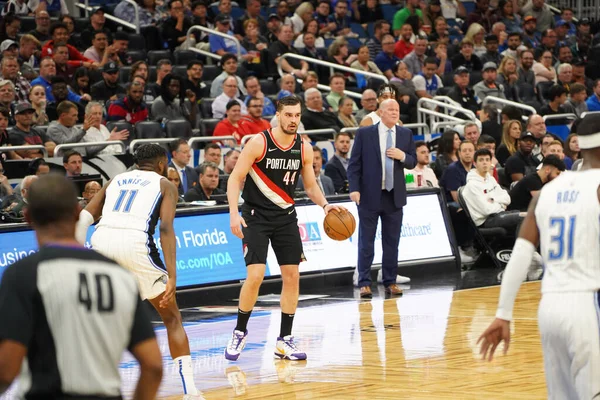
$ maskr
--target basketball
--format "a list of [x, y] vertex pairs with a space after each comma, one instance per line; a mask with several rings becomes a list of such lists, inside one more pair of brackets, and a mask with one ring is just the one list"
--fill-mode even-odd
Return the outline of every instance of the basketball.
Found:
[[326, 235], [335, 241], [342, 241], [351, 237], [355, 230], [356, 226], [356, 222], [354, 217], [351, 213], [346, 211], [342, 212], [334, 209], [329, 212], [324, 219], [323, 225]]

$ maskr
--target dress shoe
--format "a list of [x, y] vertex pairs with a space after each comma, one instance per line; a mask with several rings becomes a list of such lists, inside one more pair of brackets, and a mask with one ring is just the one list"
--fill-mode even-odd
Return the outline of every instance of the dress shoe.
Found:
[[394, 296], [401, 296], [403, 293], [402, 289], [397, 286], [397, 284], [392, 284], [388, 286], [385, 289], [386, 294], [388, 294]]
[[364, 286], [360, 288], [360, 297], [363, 298], [372, 298], [372, 292], [370, 287], [368, 286]]

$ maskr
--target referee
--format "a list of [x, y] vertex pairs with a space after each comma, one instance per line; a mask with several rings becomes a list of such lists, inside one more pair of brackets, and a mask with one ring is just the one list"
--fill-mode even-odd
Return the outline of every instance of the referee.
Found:
[[80, 246], [75, 239], [75, 227], [79, 213], [76, 190], [73, 184], [61, 175], [47, 175], [39, 179], [30, 186], [25, 217], [35, 230], [40, 251], [7, 267], [0, 283], [0, 394], [6, 391], [20, 371], [21, 377], [15, 398], [38, 399], [121, 399], [121, 383], [118, 367], [124, 350], [129, 350], [139, 362], [141, 371], [134, 399], [154, 399], [162, 377], [162, 357], [148, 316], [140, 299], [135, 279], [119, 265], [95, 252]]

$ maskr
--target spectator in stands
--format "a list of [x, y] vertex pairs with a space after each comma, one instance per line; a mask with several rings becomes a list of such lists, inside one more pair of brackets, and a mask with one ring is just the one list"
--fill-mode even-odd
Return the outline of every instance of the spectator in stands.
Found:
[[[85, 108], [86, 118], [90, 121], [89, 126], [84, 135], [81, 141], [85, 143], [86, 142], [119, 141], [126, 141], [129, 136], [129, 131], [125, 129], [118, 131], [116, 127], [111, 131], [104, 125], [102, 123], [104, 107], [100, 102], [89, 102]], [[120, 146], [116, 145], [110, 145], [108, 146], [86, 147], [86, 154], [89, 156], [102, 155], [121, 154], [122, 150]]]
[[73, 78], [71, 82], [70, 89], [75, 93], [81, 96], [85, 94], [89, 94], [91, 89], [90, 86], [90, 75], [88, 70], [84, 67], [79, 67], [73, 75]]
[[[304, 48], [310, 48], [310, 52], [313, 53], [316, 48], [324, 48], [325, 44], [324, 39], [319, 34], [319, 27], [318, 22], [314, 19], [310, 19], [305, 25], [303, 29], [301, 34], [297, 36], [293, 44], [296, 49], [300, 50]], [[306, 35], [313, 35], [309, 37]]]
[[78, 151], [74, 150], [66, 150], [63, 156], [63, 167], [65, 168], [67, 177], [76, 177], [81, 175], [83, 163], [82, 155]]
[[437, 90], [443, 87], [442, 79], [437, 75], [436, 76], [437, 64], [435, 58], [429, 57], [425, 59], [422, 71], [413, 77], [412, 81], [414, 85], [417, 98], [433, 98], [436, 94]]
[[126, 32], [122, 31], [117, 31], [114, 35], [112, 45], [112, 47], [116, 53], [119, 59], [118, 65], [131, 65], [133, 62], [133, 58], [129, 57], [127, 53], [128, 49], [129, 41], [129, 36]]
[[[15, 109], [15, 114], [16, 126], [11, 129], [9, 136], [10, 144], [14, 146], [33, 145], [43, 145], [46, 149], [49, 156], [52, 156], [54, 151], [56, 144], [49, 139], [46, 134], [39, 131], [32, 127], [33, 121], [34, 110], [29, 103], [20, 103]], [[25, 150], [15, 152], [22, 158], [35, 158], [43, 156], [40, 150]]]
[[202, 201], [206, 201], [211, 200], [211, 195], [222, 195], [226, 193], [218, 188], [219, 182], [219, 169], [216, 164], [209, 162], [204, 162], [199, 166], [200, 174], [199, 172], [198, 184], [186, 191], [184, 197], [185, 202]]
[[477, 0], [476, 3], [476, 7], [474, 11], [468, 14], [466, 20], [465, 27], [468, 27], [474, 23], [478, 23], [488, 32], [490, 32], [493, 24], [497, 21], [498, 17], [491, 8], [488, 0]]
[[478, 125], [474, 122], [470, 121], [464, 125], [464, 130], [463, 132], [465, 140], [472, 142], [475, 146], [477, 146], [480, 136], [481, 135], [479, 129]]
[[496, 105], [492, 104], [488, 104], [482, 108], [479, 114], [479, 118], [481, 122], [482, 127], [481, 128], [482, 135], [488, 135], [494, 138], [496, 142], [497, 146], [499, 146], [501, 142], [502, 132], [502, 127], [500, 123], [498, 123], [498, 110]]
[[205, 84], [207, 83], [202, 82], [203, 66], [202, 62], [198, 60], [192, 60], [187, 64], [186, 73], [187, 74], [186, 89], [192, 90], [196, 96], [197, 99], [201, 99], [205, 98], [210, 97], [210, 88]]
[[247, 99], [248, 114], [241, 117], [238, 131], [240, 134], [240, 140], [244, 136], [258, 133], [271, 128], [271, 124], [266, 120], [262, 118], [264, 105], [264, 98], [254, 97], [252, 96]]
[[359, 6], [359, 12], [354, 15], [355, 19], [359, 20], [361, 24], [373, 23], [384, 18], [382, 9], [377, 0], [367, 0]]
[[36, 85], [31, 88], [28, 98], [31, 104], [35, 111], [33, 119], [33, 125], [47, 125], [49, 121], [48, 117], [46, 113], [46, 107], [47, 101], [44, 87], [41, 85]]
[[557, 37], [555, 31], [552, 29], [547, 29], [542, 32], [541, 37], [541, 45], [536, 48], [535, 51], [536, 56], [538, 56], [544, 51], [549, 51], [552, 55], [552, 64], [558, 63], [558, 56]]
[[587, 107], [590, 112], [595, 111], [600, 111], [600, 79], [596, 79], [594, 82], [593, 90], [593, 94], [586, 100]]
[[[287, 25], [283, 25], [278, 28], [277, 38], [278, 40], [269, 47], [270, 59], [277, 63], [279, 62], [279, 57], [286, 53], [291, 53], [298, 54], [298, 51], [291, 46], [293, 39], [293, 35], [292, 28]], [[295, 76], [300, 78], [304, 78], [308, 71], [308, 63], [294, 59], [289, 58], [282, 60], [281, 65], [282, 70], [287, 73], [290, 73]]]
[[481, 24], [477, 23], [472, 23], [468, 28], [462, 40], [465, 40], [473, 43], [473, 53], [479, 57], [486, 52], [484, 37], [485, 39], [486, 30]]
[[290, 74], [284, 74], [280, 80], [280, 90], [277, 94], [277, 101], [284, 97], [289, 96], [295, 94], [296, 82], [295, 77]]
[[[306, 130], [321, 129], [330, 129], [332, 128], [336, 130], [343, 128], [341, 121], [338, 119], [336, 114], [323, 108], [323, 101], [321, 93], [317, 89], [311, 88], [304, 93], [305, 99], [305, 109], [302, 114], [301, 120]], [[321, 136], [316, 135], [310, 138], [316, 141], [323, 140], [329, 140], [329, 135]]]
[[569, 46], [565, 44], [558, 46], [558, 61], [555, 65], [555, 69], [559, 69], [560, 64], [571, 64], [573, 60], [573, 55], [571, 50]]
[[578, 142], [578, 137], [576, 133], [571, 133], [567, 138], [564, 143], [564, 147], [563, 152], [564, 150], [565, 155], [575, 162], [575, 161], [580, 160], [580, 150]]
[[[210, 29], [214, 29], [214, 24], [212, 23], [212, 19], [213, 18], [209, 19], [208, 14], [208, 10], [207, 5], [201, 0], [196, 0], [191, 4], [192, 20], [193, 25], [199, 25]], [[209, 34], [205, 32], [197, 32], [196, 39], [197, 43], [208, 43]], [[247, 7], [250, 8], [249, 2]], [[265, 27], [266, 30], [266, 24]]]
[[[330, 9], [331, 5], [328, 0], [320, 0], [317, 6], [316, 11], [313, 16], [319, 25], [319, 35], [330, 36], [336, 27], [335, 23], [329, 21]], [[278, 16], [284, 25], [286, 22], [284, 19], [285, 17]], [[287, 2], [286, 5], [287, 8]]]
[[189, 145], [185, 139], [179, 138], [181, 139], [176, 139], [169, 143], [169, 150], [171, 154], [171, 161], [168, 166], [175, 168], [179, 175], [181, 184], [179, 191], [180, 195], [184, 195], [198, 183], [198, 174], [194, 169], [188, 165], [192, 157], [192, 151]]
[[521, 52], [519, 50], [524, 48], [521, 41], [521, 33], [517, 32], [509, 32], [506, 45], [506, 49], [500, 53], [501, 57], [508, 56], [506, 55], [512, 56], [516, 61], [520, 58], [519, 56]]
[[223, 90], [221, 94], [217, 97], [216, 97], [212, 103], [212, 112], [213, 118], [217, 118], [219, 119], [225, 117], [226, 106], [229, 101], [234, 100], [240, 103], [241, 109], [242, 114], [247, 114], [247, 109], [245, 104], [238, 97], [238, 82], [236, 77], [230, 76], [223, 81]]
[[[548, 92], [548, 98], [549, 102], [541, 107], [540, 111], [540, 115], [544, 116], [549, 115], [553, 115], [565, 113], [561, 106], [567, 101], [567, 91], [563, 86], [559, 85], [553, 85]], [[558, 121], [556, 120], [551, 122], [558, 124], [562, 124], [563, 120], [562, 119]]]
[[63, 23], [67, 26], [68, 35], [68, 39], [67, 43], [78, 49], [83, 48], [83, 46], [81, 43], [81, 39], [79, 35], [75, 35], [75, 22], [74, 18], [68, 15], [62, 15], [58, 17], [58, 22]]
[[245, 96], [247, 94], [245, 89], [243, 86], [243, 80], [236, 74], [238, 67], [238, 61], [237, 57], [233, 54], [229, 53], [224, 53], [220, 61], [220, 64], [223, 70], [221, 74], [219, 75], [213, 80], [211, 85], [210, 96], [214, 98], [217, 97], [223, 93], [223, 84], [224, 80], [228, 77], [234, 77], [237, 82], [237, 87], [239, 90], [240, 94]]
[[118, 83], [119, 79], [119, 65], [112, 61], [104, 65], [102, 72], [102, 76], [103, 80], [91, 86], [91, 95], [94, 100], [103, 101], [116, 101], [120, 95], [125, 95], [125, 89]]
[[[69, 37], [68, 34], [68, 30], [65, 24], [61, 23], [55, 23], [51, 25], [49, 32], [52, 38], [52, 40], [46, 42], [42, 48], [42, 57], [52, 56], [55, 44], [62, 43], [67, 43]], [[72, 67], [77, 67], [84, 66], [88, 68], [98, 68], [99, 64], [85, 57], [74, 47], [67, 44], [68, 52], [68, 65]]]
[[138, 1], [138, 5], [133, 5], [123, 0], [116, 7], [114, 11], [114, 15], [119, 18], [133, 24], [135, 23], [135, 10], [138, 9], [139, 23], [141, 29], [141, 33], [146, 39], [146, 48], [149, 50], [154, 50], [163, 49], [163, 42], [160, 38], [160, 33], [157, 26], [163, 18], [161, 13], [157, 6], [156, 1], [150, 0]]
[[17, 101], [26, 101], [28, 97], [31, 86], [29, 82], [24, 77], [20, 76], [19, 71], [19, 65], [17, 59], [14, 57], [3, 57], [1, 63], [1, 71], [2, 75], [0, 79], [4, 80], [8, 80], [12, 82], [15, 87], [16, 97]]
[[34, 31], [28, 32], [33, 36], [40, 42], [43, 43], [51, 39], [49, 32], [50, 26], [50, 17], [47, 11], [43, 10], [37, 10], [35, 13], [35, 19], [36, 27]]
[[570, 170], [573, 164], [573, 160], [566, 156], [565, 157], [562, 141], [554, 139], [548, 147], [548, 153], [544, 158], [552, 155], [556, 156], [565, 163], [566, 168]]
[[548, 133], [542, 138], [541, 143], [541, 154], [544, 159], [549, 153], [548, 150], [550, 146], [550, 145], [555, 139], [554, 135]]
[[518, 13], [518, 5], [515, 11], [515, 5], [512, 1], [506, 0], [500, 0], [498, 4], [498, 9], [499, 19], [505, 26], [507, 32], [512, 33], [518, 33], [522, 32], [521, 23], [521, 18]]
[[594, 81], [585, 75], [585, 71], [586, 63], [581, 60], [576, 60], [572, 65], [572, 83], [578, 83], [582, 85], [586, 88], [587, 94], [589, 95], [593, 92], [592, 89], [594, 85]]
[[13, 196], [12, 199], [11, 204], [2, 211], [9, 213], [13, 215], [18, 218], [23, 218], [24, 214], [23, 212], [27, 205], [28, 194], [28, 190], [31, 185], [38, 177], [34, 175], [29, 175], [24, 178], [20, 184], [21, 188], [20, 192], [20, 196]]
[[349, 97], [345, 96], [339, 99], [338, 106], [338, 118], [344, 127], [349, 128], [358, 127], [358, 124], [356, 120], [353, 115], [353, 107], [356, 107], [355, 102]]
[[529, 117], [527, 124], [527, 131], [532, 133], [536, 141], [536, 145], [533, 150], [533, 156], [537, 158], [541, 162], [541, 149], [540, 144], [543, 137], [547, 134], [545, 121], [542, 116], [538, 114], [534, 114]]
[[535, 74], [532, 68], [534, 62], [534, 58], [532, 50], [526, 50], [521, 53], [521, 64], [517, 72], [518, 77], [517, 84], [527, 83], [533, 87], [536, 85], [535, 78]]
[[212, 162], [216, 164], [216, 165], [220, 165], [221, 164], [222, 154], [221, 148], [218, 144], [214, 143], [210, 143], [208, 144], [207, 144], [204, 150], [204, 162]]
[[40, 42], [33, 36], [29, 34], [25, 34], [20, 38], [17, 58], [20, 65], [20, 70], [23, 76], [29, 80], [35, 79], [39, 74], [33, 68], [39, 68], [40, 60], [38, 56], [39, 54]]
[[11, 185], [8, 180], [7, 176], [3, 173], [5, 173], [4, 167], [4, 163], [1, 159], [0, 162], [0, 204], [2, 204], [4, 200], [8, 197], [13, 195], [13, 190]]
[[572, 65], [565, 63], [558, 65], [557, 72], [558, 72], [557, 77], [557, 85], [562, 86], [565, 90], [568, 95], [570, 92], [570, 86], [572, 82]]
[[375, 60], [378, 54], [382, 52], [382, 41], [384, 36], [389, 34], [390, 30], [390, 25], [388, 21], [382, 19], [375, 22], [373, 36], [368, 39], [366, 43], [369, 50], [369, 57], [371, 61]]
[[[460, 52], [452, 58], [452, 68], [456, 69], [461, 66], [463, 66], [469, 70], [469, 72], [478, 71], [482, 71], [483, 65], [479, 57], [473, 54], [474, 49], [474, 45], [472, 41], [465, 39], [464, 38], [460, 44]], [[482, 1], [488, 1], [486, 0], [479, 0]]]
[[348, 15], [348, 3], [344, 0], [338, 0], [335, 4], [334, 13], [330, 14], [328, 18], [328, 23], [335, 23], [335, 27], [331, 32], [335, 37], [344, 36], [348, 36], [351, 32], [350, 25], [352, 21]]
[[566, 113], [570, 113], [575, 114], [579, 119], [582, 113], [588, 111], [588, 108], [585, 100], [586, 100], [587, 95], [585, 86], [579, 83], [573, 83], [570, 87], [570, 97], [562, 106], [563, 111]]
[[19, 44], [16, 42], [10, 39], [5, 39], [0, 45], [0, 53], [4, 59], [4, 57], [17, 57]]
[[504, 85], [496, 83], [497, 75], [497, 65], [491, 62], [489, 62], [484, 65], [482, 74], [483, 80], [473, 86], [473, 90], [479, 102], [483, 102], [487, 96], [491, 96], [498, 97], [503, 99], [505, 98], [504, 91]]
[[[36, 10], [41, 8], [45, 8], [51, 16], [56, 17], [60, 15], [68, 15], [69, 11], [65, 0], [28, 0], [28, 7], [32, 10]], [[40, 7], [43, 2], [45, 6]]]
[[[327, 57], [325, 52], [320, 51], [315, 40], [319, 39], [324, 40], [321, 38], [317, 38], [312, 32], [307, 32], [302, 35], [302, 45], [297, 49], [300, 49], [300, 55], [320, 60], [326, 61]], [[306, 26], [314, 26], [313, 22]], [[321, 49], [324, 48], [324, 41], [321, 46]], [[317, 69], [317, 67], [313, 65], [312, 69]], [[295, 44], [294, 42], [294, 47], [296, 47]]]
[[[427, 50], [428, 42], [426, 37], [422, 36], [417, 36], [415, 41], [414, 48], [402, 61], [406, 64], [410, 73], [415, 76], [425, 70], [425, 54]], [[437, 61], [436, 63], [436, 71], [437, 69]]]
[[505, 174], [510, 182], [515, 182], [520, 180], [527, 174], [534, 171], [540, 161], [531, 154], [536, 142], [535, 136], [530, 132], [523, 132], [518, 142], [519, 150], [507, 159], [505, 166]]
[[492, 62], [497, 65], [501, 63], [502, 58], [498, 50], [499, 45], [498, 41], [498, 37], [492, 34], [485, 37], [485, 42], [486, 52], [480, 57], [482, 62], [483, 63]]
[[[349, 67], [374, 73], [381, 75], [382, 73], [378, 67], [369, 57], [369, 53], [367, 45], [362, 45], [358, 50], [357, 57], [356, 61], [352, 62]], [[356, 73], [355, 76], [356, 80], [356, 84], [360, 89], [364, 89], [369, 84], [369, 78], [361, 74]]]
[[[326, 97], [327, 102], [333, 112], [337, 112], [341, 98], [345, 97], [344, 91], [345, 89], [346, 79], [343, 74], [338, 73], [334, 73], [329, 79], [329, 84], [331, 91]], [[354, 104], [352, 108], [353, 111], [358, 111], [358, 107], [352, 102]]]
[[[377, 98], [377, 102], [379, 106], [384, 100], [397, 98], [397, 90], [395, 85], [389, 84], [383, 84], [378, 88]], [[380, 110], [378, 109], [366, 115], [361, 121], [360, 126], [369, 126], [374, 125], [380, 121]]]
[[254, 19], [249, 19], [244, 22], [244, 26], [245, 34], [241, 43], [242, 47], [244, 47], [253, 58], [247, 59], [247, 68], [257, 74], [263, 76], [266, 70], [265, 67], [261, 61], [261, 51], [268, 48], [269, 43], [267, 38], [259, 34], [259, 29], [258, 22]]
[[62, 144], [77, 143], [81, 142], [87, 131], [92, 125], [93, 120], [91, 115], [86, 115], [83, 126], [83, 128], [75, 126], [78, 120], [78, 106], [68, 101], [64, 101], [57, 105], [56, 111], [58, 116], [58, 120], [53, 120], [48, 127], [46, 134], [50, 140], [57, 144]]
[[407, 22], [411, 16], [416, 16], [416, 17], [420, 23], [423, 23], [423, 14], [419, 6], [419, 0], [406, 0], [406, 5], [394, 14], [393, 23], [393, 32], [396, 37], [400, 35], [402, 26]]
[[92, 35], [92, 45], [84, 52], [84, 56], [94, 61], [99, 63], [100, 66], [104, 66], [108, 62], [112, 61], [118, 64], [122, 63], [121, 62], [118, 56], [114, 47], [108, 45], [108, 38], [107, 34], [103, 31], [95, 31]]
[[12, 40], [16, 42], [18, 41], [17, 35], [20, 31], [21, 25], [21, 17], [13, 14], [9, 14], [4, 17], [0, 22], [0, 43], [8, 39]]
[[133, 125], [141, 121], [144, 121], [148, 119], [148, 107], [143, 100], [144, 92], [144, 88], [142, 84], [133, 81], [128, 87], [126, 96], [111, 103], [108, 109], [108, 115], [107, 120], [114, 121], [124, 120]]
[[448, 58], [448, 44], [443, 40], [432, 44], [433, 48], [434, 56], [437, 62], [438, 66], [437, 74], [441, 76], [445, 74], [445, 73], [449, 73], [453, 70], [451, 61]]
[[472, 142], [465, 141], [460, 143], [458, 150], [458, 160], [450, 164], [444, 171], [439, 183], [445, 189], [447, 202], [451, 202], [458, 203], [458, 189], [466, 184], [468, 172], [473, 168], [473, 156], [475, 152], [475, 147]]
[[498, 70], [497, 82], [504, 87], [504, 94], [506, 99], [515, 102], [520, 102], [520, 99], [518, 85], [518, 78], [519, 80], [517, 65], [517, 60], [511, 56], [508, 55], [503, 58]]
[[106, 21], [105, 14], [109, 12], [104, 6], [100, 6], [95, 8], [93, 12], [91, 13], [90, 18], [89, 26], [81, 32], [81, 45], [85, 48], [93, 46], [93, 42], [95, 34], [100, 31], [105, 33], [107, 40], [107, 44], [111, 37], [111, 30], [105, 26]]
[[9, 118], [9, 125], [14, 125], [14, 117], [13, 119], [16, 94], [14, 84], [10, 81], [5, 79], [0, 81], [0, 106], [6, 108], [11, 114], [11, 118]]
[[526, 212], [532, 199], [541, 190], [544, 185], [560, 175], [566, 168], [564, 162], [560, 160], [557, 156], [551, 155], [544, 159], [540, 168], [536, 172], [529, 174], [519, 181], [510, 191], [510, 195], [511, 201], [508, 210], [516, 210]]
[[335, 192], [340, 193], [348, 193], [348, 187], [347, 171], [348, 165], [348, 154], [351, 146], [352, 134], [348, 132], [340, 132], [335, 137], [334, 146], [335, 150], [335, 154], [330, 158], [325, 167], [325, 175], [329, 177], [332, 180]]
[[[216, 2], [211, 5], [213, 6], [217, 4], [218, 11], [217, 16], [220, 15], [224, 15], [228, 17], [229, 19], [233, 19], [231, 15], [232, 9], [232, 1], [230, 0], [220, 0]], [[234, 26], [232, 22], [230, 25], [230, 29], [233, 30]], [[213, 13], [211, 8], [211, 10], [209, 10], [210, 15], [211, 14]]]
[[156, 71], [156, 82], [145, 85], [150, 88], [153, 93], [155, 93], [155, 98], [159, 96], [162, 82], [165, 76], [172, 73], [172, 62], [168, 59], [162, 59], [157, 62]]
[[96, 181], [91, 181], [85, 184], [84, 190], [82, 193], [82, 199], [79, 203], [82, 208], [85, 208], [93, 198], [102, 188], [102, 186]]
[[191, 20], [185, 16], [183, 2], [182, 0], [169, 0], [167, 4], [170, 16], [162, 24], [162, 36], [167, 43], [170, 50], [173, 51], [181, 45], [186, 39], [187, 32], [192, 25]]
[[493, 168], [490, 172], [496, 181], [500, 182], [497, 167], [499, 163], [495, 156], [496, 148], [496, 140], [492, 137], [488, 135], [481, 135], [476, 145], [477, 150], [484, 148], [490, 151], [492, 155], [492, 164]]
[[401, 28], [400, 36], [394, 47], [394, 54], [401, 60], [414, 50], [414, 45], [411, 41], [413, 34], [412, 26], [406, 22]]
[[532, 0], [532, 2], [523, 8], [523, 10], [525, 17], [529, 16], [533, 16], [536, 20], [536, 27], [537, 31], [541, 33], [548, 29], [553, 28], [555, 24], [554, 16], [548, 5], [545, 4], [545, 0]]
[[245, 12], [243, 16], [236, 21], [235, 26], [234, 32], [238, 39], [243, 39], [246, 30], [244, 26], [246, 22], [250, 20], [254, 20], [258, 28], [261, 36], [267, 34], [267, 24], [263, 17], [262, 17], [260, 13], [261, 9], [261, 4], [260, 0], [247, 0], [246, 3]]
[[167, 174], [167, 178], [170, 182], [174, 184], [178, 190], [179, 195], [178, 198], [178, 203], [184, 201], [182, 196], [181, 193], [181, 180], [179, 174], [176, 169], [172, 167], [168, 167]]
[[[322, 150], [316, 145], [312, 147], [314, 156], [313, 159], [313, 169], [317, 183], [322, 192], [326, 196], [330, 196], [336, 194], [335, 188], [332, 179], [325, 174], [322, 173], [323, 157]], [[305, 191], [302, 176], [298, 179], [297, 191]]]
[[184, 119], [189, 121], [192, 128], [196, 128], [197, 124], [197, 117], [199, 113], [196, 97], [193, 91], [186, 89], [184, 79], [175, 75], [167, 75], [163, 80], [161, 84], [161, 90], [160, 95], [152, 104], [151, 112], [153, 120], [161, 122]]
[[[56, 66], [54, 61], [49, 57], [45, 57], [40, 64], [40, 76], [31, 82], [32, 85], [42, 85], [46, 91], [46, 97], [48, 102], [53, 102], [56, 100], [52, 92], [52, 87], [51, 80], [56, 74]], [[90, 101], [91, 99], [90, 95], [86, 94], [81, 96], [72, 92], [71, 90], [67, 90], [67, 100], [77, 103], [81, 101]], [[64, 80], [64, 78], [60, 78], [60, 80]]]
[[223, 140], [220, 142], [229, 147], [234, 147], [237, 145], [241, 144], [242, 135], [239, 131], [240, 126], [239, 123], [241, 116], [241, 108], [239, 102], [232, 100], [226, 104], [226, 117], [219, 122], [214, 129], [213, 136], [217, 137], [220, 136], [234, 136], [236, 140]]
[[523, 19], [523, 44], [531, 49], [535, 49], [541, 45], [541, 40], [540, 42], [541, 34], [536, 29], [537, 21], [535, 17], [531, 15], [526, 15]]
[[[294, 36], [298, 36], [303, 30], [305, 26], [312, 18], [313, 13], [314, 9], [313, 5], [309, 2], [302, 2], [296, 9], [293, 16], [290, 18], [292, 27], [293, 28]], [[260, 3], [258, 7], [258, 12], [260, 12]]]
[[[157, 97], [160, 86], [154, 83], [150, 83], [148, 80], [149, 76], [148, 64], [144, 61], [141, 60], [134, 63], [131, 68], [129, 79], [130, 82], [133, 82], [135, 77], [141, 77], [143, 81], [144, 89], [144, 96], [143, 100], [147, 103], [152, 102]], [[165, 68], [157, 66], [157, 78], [159, 70]], [[160, 60], [159, 63], [163, 61], [169, 61], [167, 60]], [[167, 69], [170, 70], [168, 66]]]
[[50, 167], [48, 163], [42, 158], [38, 158], [29, 162], [27, 173], [30, 175], [40, 176], [45, 175], [50, 173]]
[[[211, 34], [209, 36], [210, 52], [223, 56], [225, 53], [237, 54], [237, 45], [231, 39], [227, 39], [223, 37]], [[233, 35], [231, 28], [231, 18], [224, 14], [219, 14], [215, 20], [215, 26], [216, 30], [224, 34]], [[241, 54], [247, 57], [247, 52], [245, 48], [241, 47]]]
[[400, 61], [395, 55], [394, 52], [395, 41], [393, 35], [385, 34], [382, 39], [382, 51], [376, 56], [374, 60], [376, 65], [383, 73], [390, 80], [393, 76], [393, 72], [395, 69], [396, 63]]
[[448, 128], [443, 133], [439, 141], [434, 168], [437, 177], [441, 178], [447, 167], [451, 164], [458, 161], [458, 153], [461, 142], [461, 138], [457, 132]]
[[576, 27], [574, 21], [573, 23], [574, 14], [574, 10], [568, 7], [565, 7], [561, 9], [561, 19], [566, 22], [567, 28], [568, 28], [567, 32], [569, 36], [571, 36], [575, 35], [576, 31]]
[[367, 89], [362, 93], [361, 100], [361, 104], [362, 108], [355, 114], [355, 118], [358, 124], [362, 121], [362, 119], [372, 112], [376, 112], [378, 104], [377, 101], [377, 95], [375, 91], [371, 89]]
[[28, 16], [31, 12], [31, 11], [27, 4], [26, 0], [10, 0], [2, 6], [1, 16], [4, 17], [9, 14], [21, 16]]
[[419, 180], [421, 183], [419, 186], [439, 187], [438, 180], [433, 169], [429, 167], [430, 161], [430, 153], [428, 145], [423, 141], [416, 141], [415, 144], [417, 161], [414, 169], [405, 169], [405, 175], [409, 174], [413, 174], [413, 176], [421, 176], [421, 181], [417, 178], [415, 178], [415, 183], [419, 184]]
[[463, 66], [459, 66], [454, 73], [454, 80], [455, 86], [451, 89], [447, 95], [453, 100], [459, 103], [464, 108], [470, 110], [475, 113], [479, 112], [479, 107], [473, 91], [469, 86], [469, 70]]
[[516, 120], [509, 120], [503, 124], [503, 128], [501, 144], [495, 153], [497, 159], [500, 165], [504, 167], [507, 160], [513, 155], [517, 152], [517, 145], [518, 141], [521, 136], [522, 132], [522, 126], [520, 121]]
[[245, 98], [244, 103], [248, 106], [250, 98], [254, 97], [262, 100], [263, 104], [262, 110], [262, 116], [270, 116], [275, 115], [276, 110], [274, 105], [272, 101], [262, 93], [261, 86], [259, 80], [254, 76], [250, 76], [245, 80], [244, 84], [247, 92], [247, 96]]
[[240, 155], [240, 151], [235, 149], [228, 150], [224, 157], [224, 170], [225, 174], [230, 175], [234, 168], [238, 160]]
[[66, 43], [56, 43], [53, 50], [52, 58], [55, 62], [56, 68], [56, 76], [60, 76], [64, 78], [68, 83], [72, 80], [74, 72], [77, 67], [70, 66], [68, 63], [68, 49]]

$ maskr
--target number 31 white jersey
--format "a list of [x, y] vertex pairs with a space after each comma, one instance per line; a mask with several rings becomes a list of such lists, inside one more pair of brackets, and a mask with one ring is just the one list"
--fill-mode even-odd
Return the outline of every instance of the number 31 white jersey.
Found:
[[600, 205], [598, 197], [598, 188], [600, 184], [600, 169], [592, 169], [579, 172], [565, 172], [544, 187], [541, 191], [535, 213], [540, 235], [541, 252], [544, 262], [545, 271], [542, 283], [542, 293], [596, 291], [600, 290]]
[[160, 185], [161, 180], [166, 178], [152, 171], [134, 170], [117, 175], [111, 182], [106, 191], [105, 200], [99, 227], [140, 231], [153, 236], [159, 216], [162, 197]]

